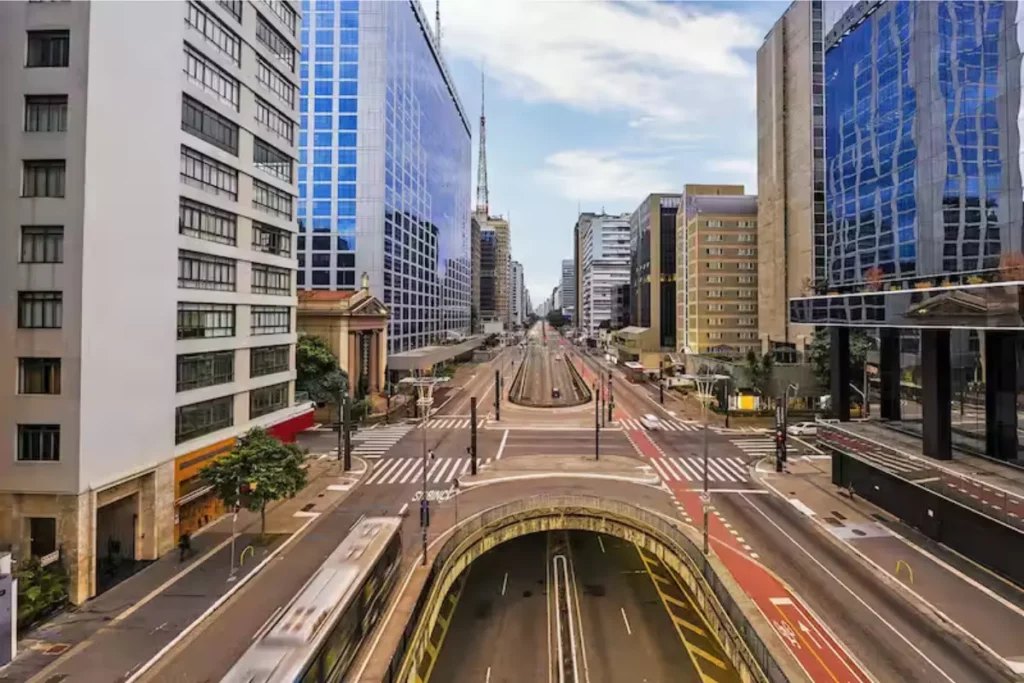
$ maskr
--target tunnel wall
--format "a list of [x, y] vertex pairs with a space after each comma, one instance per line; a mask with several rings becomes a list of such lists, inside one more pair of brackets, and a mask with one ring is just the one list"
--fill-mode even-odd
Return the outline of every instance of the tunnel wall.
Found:
[[445, 597], [473, 560], [499, 544], [527, 534], [555, 530], [577, 530], [604, 533], [635, 543], [656, 556], [679, 575], [694, 596], [710, 628], [714, 630], [726, 653], [745, 683], [778, 683], [808, 680], [768, 623], [753, 607], [745, 611], [733, 596], [743, 594], [716, 558], [706, 559], [696, 545], [673, 520], [633, 505], [587, 496], [530, 498], [490, 509], [466, 521], [446, 543], [436, 557], [400, 643], [393, 654], [384, 683], [422, 683], [424, 673], [431, 671], [436, 653], [428, 644], [433, 637]]
[[574, 388], [574, 395], [581, 396], [580, 400], [555, 406], [535, 403], [531, 401], [523, 400], [523, 388], [526, 380], [528, 367], [531, 367], [530, 356], [528, 351], [515, 373], [507, 395], [509, 402], [527, 407], [542, 407], [563, 408], [583, 405], [593, 400], [593, 393], [571, 361], [567, 352], [562, 351], [563, 361], [568, 367], [568, 371]]

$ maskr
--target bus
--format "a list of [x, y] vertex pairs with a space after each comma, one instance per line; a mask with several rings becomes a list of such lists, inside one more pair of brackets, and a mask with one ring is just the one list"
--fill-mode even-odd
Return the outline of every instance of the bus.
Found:
[[401, 517], [375, 517], [361, 519], [272, 624], [258, 633], [254, 643], [223, 679], [222, 683], [317, 683], [341, 681], [347, 673], [365, 637], [370, 634], [384, 610], [396, 581], [401, 557]]

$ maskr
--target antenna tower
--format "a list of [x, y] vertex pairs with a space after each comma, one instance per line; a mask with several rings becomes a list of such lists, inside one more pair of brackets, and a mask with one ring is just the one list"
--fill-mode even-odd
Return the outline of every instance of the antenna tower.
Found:
[[437, 41], [438, 48], [440, 48], [441, 42], [441, 34], [442, 36], [440, 17], [440, 0], [436, 0], [435, 13], [436, 43]]
[[487, 184], [486, 134], [485, 101], [485, 74], [482, 69], [481, 76], [481, 106], [479, 140], [479, 149], [476, 208], [478, 215], [489, 216], [489, 194]]

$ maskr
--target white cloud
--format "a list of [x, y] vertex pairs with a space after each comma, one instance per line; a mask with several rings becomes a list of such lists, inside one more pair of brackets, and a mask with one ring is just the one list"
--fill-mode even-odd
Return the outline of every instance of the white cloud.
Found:
[[646, 129], [656, 135], [658, 126], [713, 120], [738, 109], [752, 111], [748, 92], [753, 81], [753, 65], [738, 52], [758, 47], [764, 32], [745, 17], [730, 11], [716, 11], [654, 2], [615, 3], [593, 0], [585, 3], [560, 0], [445, 0], [441, 6], [444, 49], [455, 56], [486, 62], [488, 74], [518, 98], [561, 103], [592, 112], [623, 111], [634, 115], [631, 127]]
[[552, 154], [545, 159], [544, 166], [537, 174], [538, 180], [551, 185], [564, 197], [584, 202], [639, 201], [649, 193], [663, 191], [669, 192], [675, 189], [671, 172], [671, 159], [664, 157], [622, 155], [614, 152], [591, 150], [567, 150]]
[[724, 159], [716, 159], [708, 162], [707, 169], [717, 175], [716, 182], [732, 182], [744, 184], [746, 192], [752, 194], [757, 193], [757, 160], [742, 158]]

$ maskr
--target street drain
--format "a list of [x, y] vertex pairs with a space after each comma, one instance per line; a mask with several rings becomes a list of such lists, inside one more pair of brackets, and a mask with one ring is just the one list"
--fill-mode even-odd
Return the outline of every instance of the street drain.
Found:
[[302, 510], [303, 511], [309, 511], [316, 506], [315, 505], [314, 503], [310, 503], [305, 505], [301, 508]]
[[832, 515], [836, 518], [840, 520], [844, 520], [846, 519], [844, 515], [837, 511], [832, 511]]
[[835, 527], [840, 527], [844, 526], [843, 524], [833, 517], [825, 517], [824, 520], [829, 524]]
[[867, 534], [863, 530], [854, 528], [853, 530], [852, 528], [852, 533], [853, 533], [858, 536], [866, 536]]

